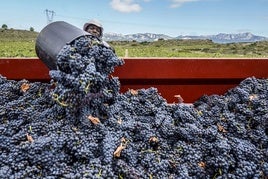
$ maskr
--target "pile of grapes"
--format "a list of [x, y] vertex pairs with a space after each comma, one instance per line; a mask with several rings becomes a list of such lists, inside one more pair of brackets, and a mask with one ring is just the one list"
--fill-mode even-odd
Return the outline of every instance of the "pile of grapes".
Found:
[[264, 178], [268, 178], [268, 79], [258, 79], [254, 77], [250, 77], [244, 80], [236, 87], [221, 95], [202, 96], [199, 100], [190, 105], [182, 103], [169, 104], [158, 92], [156, 88], [130, 90], [124, 93], [120, 93], [120, 84], [119, 79], [110, 75], [116, 66], [124, 65], [124, 61], [116, 56], [112, 50], [93, 37], [88, 36], [77, 39], [63, 48], [57, 58], [57, 70], [50, 70], [51, 83], [31, 82], [25, 80], [17, 81], [9, 80], [0, 75], [0, 178], [149, 178]]

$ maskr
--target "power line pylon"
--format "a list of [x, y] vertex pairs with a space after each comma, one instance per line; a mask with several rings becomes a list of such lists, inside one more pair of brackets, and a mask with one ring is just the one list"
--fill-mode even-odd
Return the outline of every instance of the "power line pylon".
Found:
[[48, 24], [52, 22], [53, 22], [53, 18], [55, 13], [53, 10], [50, 10], [46, 9], [45, 12], [46, 12], [47, 20], [47, 24]]

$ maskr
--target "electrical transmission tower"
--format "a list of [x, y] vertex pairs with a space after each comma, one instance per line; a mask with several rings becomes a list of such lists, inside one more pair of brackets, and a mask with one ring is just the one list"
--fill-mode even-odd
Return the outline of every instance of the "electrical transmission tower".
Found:
[[47, 20], [47, 24], [51, 23], [52, 21], [53, 23], [53, 19], [55, 12], [51, 10], [46, 9], [45, 12], [46, 12]]

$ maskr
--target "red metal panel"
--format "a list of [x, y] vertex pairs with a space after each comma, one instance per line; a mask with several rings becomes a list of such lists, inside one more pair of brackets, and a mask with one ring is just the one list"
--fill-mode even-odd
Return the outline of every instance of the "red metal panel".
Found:
[[49, 70], [44, 64], [42, 61], [36, 58], [0, 58], [0, 73], [1, 75], [6, 77], [9, 79], [15, 80], [26, 79], [32, 81], [48, 81], [50, 78], [49, 74]]
[[179, 102], [177, 97], [174, 96], [176, 95], [180, 95], [183, 99], [185, 103], [191, 103], [197, 100], [202, 96], [205, 95], [209, 95], [216, 94], [221, 95], [228, 91], [230, 89], [236, 86], [239, 83], [231, 84], [177, 84], [165, 85], [157, 84], [153, 85], [143, 84], [137, 85], [127, 84], [121, 83], [121, 91], [124, 92], [130, 89], [142, 89], [142, 88], [146, 89], [150, 87], [154, 87], [158, 89], [159, 94], [163, 97], [170, 103], [175, 103]]
[[129, 58], [125, 60], [125, 65], [116, 69], [115, 74], [119, 76], [123, 74], [124, 79], [131, 79], [135, 76], [135, 79], [149, 79], [153, 78], [162, 79], [208, 79], [214, 78], [218, 79], [235, 78], [244, 78], [249, 76], [264, 77], [268, 75], [267, 70], [268, 64], [267, 59], [210, 59], [174, 58]]
[[[223, 94], [229, 89], [236, 86], [238, 84], [244, 79], [248, 77], [254, 76], [258, 78], [268, 78], [268, 59], [208, 59], [178, 58], [124, 58], [125, 64], [122, 66], [115, 68], [115, 72], [111, 75], [119, 77], [121, 84], [121, 91], [124, 92], [130, 89], [139, 89], [143, 88], [156, 87], [163, 97], [167, 99], [168, 102], [178, 102], [174, 95], [181, 95], [185, 102], [189, 103], [193, 102], [203, 95], [219, 94]], [[49, 70], [42, 61], [36, 58], [2, 58], [0, 61], [0, 74], [10, 79], [16, 80], [25, 79], [32, 81], [50, 81]]]

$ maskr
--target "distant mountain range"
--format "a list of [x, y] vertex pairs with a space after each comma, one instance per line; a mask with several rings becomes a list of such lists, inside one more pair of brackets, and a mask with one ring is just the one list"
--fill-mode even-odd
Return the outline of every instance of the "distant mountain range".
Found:
[[268, 41], [268, 38], [263, 36], [258, 36], [248, 32], [244, 33], [232, 34], [220, 33], [216, 35], [208, 35], [192, 36], [188, 35], [184, 36], [182, 35], [175, 37], [171, 37], [167, 35], [161, 34], [145, 33], [141, 33], [125, 35], [114, 33], [105, 33], [103, 39], [106, 41], [136, 41], [141, 42], [146, 41], [150, 42], [155, 41], [161, 39], [167, 40], [170, 39], [207, 39], [211, 40], [216, 43], [226, 43], [247, 42]]

